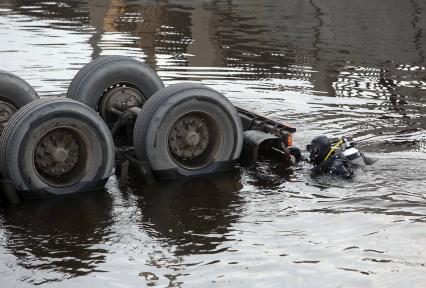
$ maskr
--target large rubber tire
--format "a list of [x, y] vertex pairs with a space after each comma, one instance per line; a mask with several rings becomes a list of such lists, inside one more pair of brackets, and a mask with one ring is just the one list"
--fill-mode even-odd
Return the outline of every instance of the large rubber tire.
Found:
[[28, 103], [34, 100], [39, 98], [36, 92], [26, 81], [15, 75], [11, 73], [4, 71], [0, 71], [0, 101], [9, 102], [17, 108], [21, 108]]
[[[185, 176], [193, 176], [221, 172], [233, 168], [241, 153], [243, 142], [243, 132], [241, 120], [236, 110], [226, 97], [214, 90], [199, 84], [177, 84], [166, 87], [152, 96], [145, 104], [135, 123], [133, 143], [134, 142], [136, 156], [141, 161], [148, 161], [157, 179], [175, 179]], [[197, 148], [202, 139], [209, 139], [201, 154], [191, 160], [181, 159], [174, 154], [171, 144], [174, 140], [170, 138], [172, 131], [180, 121], [187, 121], [182, 119], [191, 119], [192, 116], [196, 117], [198, 127], [204, 126], [209, 133], [208, 137], [197, 129], [199, 136], [195, 137], [200, 141], [194, 142]]]
[[[7, 113], [7, 115], [3, 115], [1, 118], [6, 118], [0, 120], [1, 124], [6, 123], [11, 116], [18, 110], [27, 104], [34, 100], [39, 98], [36, 92], [26, 81], [11, 73], [4, 71], [0, 71], [0, 105], [13, 106], [13, 113], [10, 109], [3, 111], [4, 108], [11, 108], [9, 107], [0, 107], [2, 113]], [[1, 127], [0, 132], [1, 134]]]
[[138, 90], [146, 100], [159, 90], [164, 87], [163, 82], [153, 69], [147, 65], [133, 58], [124, 56], [103, 56], [89, 63], [78, 72], [70, 84], [67, 94], [67, 98], [75, 99], [85, 104], [98, 112], [101, 99], [107, 90], [118, 85], [126, 85], [134, 88]]
[[[59, 98], [35, 100], [25, 106], [12, 116], [0, 138], [0, 171], [4, 177], [11, 180], [20, 194], [25, 198], [37, 198], [48, 195], [60, 195], [86, 191], [97, 188], [111, 176], [115, 155], [113, 139], [107, 126], [97, 113], [85, 105], [75, 100]], [[66, 167], [53, 165], [51, 161], [60, 161], [67, 164], [74, 161]], [[53, 154], [62, 148], [55, 160]], [[57, 170], [48, 171], [46, 167]], [[63, 167], [68, 169], [60, 171]]]

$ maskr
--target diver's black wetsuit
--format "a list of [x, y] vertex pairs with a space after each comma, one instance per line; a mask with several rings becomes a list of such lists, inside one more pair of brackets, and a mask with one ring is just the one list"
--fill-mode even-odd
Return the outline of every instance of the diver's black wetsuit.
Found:
[[322, 135], [313, 139], [310, 145], [308, 145], [307, 149], [310, 153], [310, 163], [314, 166], [311, 170], [311, 176], [314, 177], [322, 175], [331, 175], [339, 177], [346, 179], [351, 179], [354, 174], [354, 167], [352, 163], [342, 152], [334, 151], [331, 146], [331, 143], [328, 137]]
[[354, 175], [354, 169], [353, 165], [350, 160], [341, 153], [337, 153], [332, 156], [316, 165], [311, 170], [311, 176], [316, 177], [322, 175], [331, 175], [339, 177], [346, 179], [351, 179]]

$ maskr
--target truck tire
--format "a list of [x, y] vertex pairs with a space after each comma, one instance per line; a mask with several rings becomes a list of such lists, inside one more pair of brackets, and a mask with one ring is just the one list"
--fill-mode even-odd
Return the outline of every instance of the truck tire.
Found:
[[185, 176], [193, 176], [221, 172], [233, 168], [241, 153], [243, 142], [243, 132], [241, 120], [236, 110], [226, 97], [214, 90], [199, 84], [177, 84], [166, 87], [155, 94], [145, 103], [135, 123], [133, 140], [136, 155], [139, 160], [148, 162], [157, 179], [175, 179]]
[[14, 113], [28, 103], [34, 100], [39, 98], [36, 92], [26, 81], [11, 73], [4, 71], [0, 71], [0, 135], [2, 132], [4, 127]]
[[59, 98], [35, 100], [25, 106], [12, 116], [0, 138], [0, 172], [5, 178], [10, 179], [22, 197], [27, 198], [37, 198], [50, 195], [60, 195], [86, 191], [97, 188], [107, 180], [111, 174], [114, 162], [114, 145], [110, 131], [102, 119], [91, 109], [85, 105], [74, 100]]
[[85, 104], [98, 112], [110, 127], [117, 119], [117, 115], [111, 112], [112, 107], [119, 110], [123, 103], [127, 103], [131, 106], [142, 107], [146, 100], [159, 90], [164, 87], [163, 82], [153, 69], [146, 64], [130, 57], [120, 56], [103, 56], [89, 63], [78, 72], [70, 84], [67, 94], [67, 98], [75, 99]]

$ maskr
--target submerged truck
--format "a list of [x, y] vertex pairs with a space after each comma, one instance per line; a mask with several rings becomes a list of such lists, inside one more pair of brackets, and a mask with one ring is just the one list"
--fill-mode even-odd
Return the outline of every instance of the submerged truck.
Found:
[[22, 79], [8, 72], [0, 71], [0, 165], [1, 189], [10, 201], [16, 201], [21, 198], [33, 198], [82, 192], [102, 187], [114, 171], [124, 178], [129, 168], [145, 182], [170, 181], [183, 177], [191, 177], [227, 171], [234, 168], [237, 162], [251, 166], [260, 156], [272, 153], [282, 161], [290, 163], [298, 156], [291, 152], [292, 134], [296, 132], [295, 128], [232, 105], [230, 101], [218, 91], [197, 83], [180, 83], [166, 87], [156, 72], [147, 65], [133, 58], [121, 56], [105, 56], [92, 61], [80, 70], [70, 84], [66, 98], [50, 97], [40, 99], [32, 87]]

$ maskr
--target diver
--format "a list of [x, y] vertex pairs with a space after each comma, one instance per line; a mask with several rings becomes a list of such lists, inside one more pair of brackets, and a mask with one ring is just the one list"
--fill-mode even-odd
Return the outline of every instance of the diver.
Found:
[[311, 176], [316, 177], [322, 175], [331, 175], [343, 178], [344, 179], [353, 179], [355, 168], [367, 165], [371, 165], [373, 161], [358, 150], [359, 149], [354, 148], [355, 143], [349, 141], [345, 138], [338, 139], [334, 144], [327, 136], [322, 135], [313, 139], [310, 145], [307, 145], [307, 149], [309, 153], [309, 162], [314, 166], [311, 170]]

